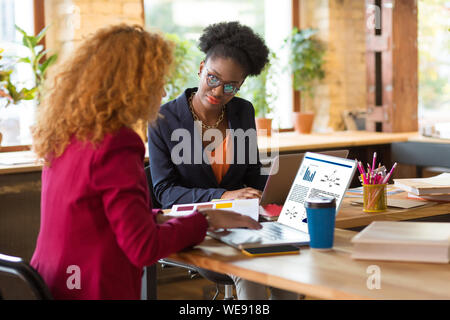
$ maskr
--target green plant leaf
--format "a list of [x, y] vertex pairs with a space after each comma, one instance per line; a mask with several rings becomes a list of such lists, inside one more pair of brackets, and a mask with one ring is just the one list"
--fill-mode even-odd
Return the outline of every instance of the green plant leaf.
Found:
[[47, 26], [40, 31], [36, 37], [36, 43], [38, 43], [42, 40], [46, 33], [50, 25]]
[[27, 36], [27, 34], [24, 30], [19, 27], [20, 26], [15, 25], [15, 28], [21, 33], [22, 33], [23, 36]]
[[167, 78], [165, 89], [167, 94], [163, 101], [165, 102], [174, 99], [183, 92], [189, 81], [192, 81], [193, 77], [196, 73], [200, 60], [201, 53], [196, 47], [194, 43], [188, 40], [181, 39], [177, 34], [165, 34], [166, 38], [174, 44], [174, 61], [170, 73]]
[[[32, 100], [40, 97], [39, 91], [42, 89], [42, 81], [44, 80], [46, 69], [58, 59], [56, 53], [45, 59], [46, 52], [43, 46], [38, 44], [42, 39], [49, 27], [47, 27], [40, 31], [36, 37], [28, 34], [22, 29], [16, 25], [16, 29], [22, 34], [22, 44], [29, 49], [29, 56], [21, 58], [15, 63], [25, 63], [30, 64], [34, 74], [35, 86], [29, 89], [27, 88], [22, 88], [19, 92], [16, 86], [11, 81], [10, 75], [13, 70], [4, 70], [0, 71], [0, 81], [4, 83], [4, 93], [11, 97], [12, 103], [16, 104], [21, 100]], [[43, 60], [41, 65], [39, 62]]]
[[318, 31], [317, 29], [308, 28], [301, 30], [294, 28], [290, 36], [285, 39], [285, 45], [288, 45], [290, 49], [289, 68], [293, 75], [293, 81], [294, 89], [307, 92], [313, 96], [313, 92], [315, 81], [322, 79], [325, 74], [323, 68], [323, 56], [325, 51], [320, 41], [314, 38]]
[[45, 50], [41, 52], [37, 55], [36, 60], [38, 62], [46, 55], [47, 51], [48, 50]]
[[24, 57], [22, 58], [21, 58], [16, 62], [21, 63], [31, 63], [30, 58], [28, 57]]
[[44, 75], [48, 67], [55, 63], [57, 59], [57, 54], [54, 54], [47, 58], [47, 60], [42, 63], [39, 67], [40, 72]]
[[24, 37], [23, 35], [22, 43], [23, 45], [31, 50], [34, 50], [34, 45], [32, 37], [25, 35]]
[[20, 92], [21, 95], [23, 100], [32, 100], [36, 97], [37, 91], [37, 87], [33, 87], [35, 88], [29, 89], [23, 88]]

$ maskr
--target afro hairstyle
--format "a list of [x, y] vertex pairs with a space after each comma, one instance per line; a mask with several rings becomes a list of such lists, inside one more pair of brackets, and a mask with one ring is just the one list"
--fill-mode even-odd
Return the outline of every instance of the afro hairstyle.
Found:
[[241, 65], [246, 71], [247, 75], [256, 76], [261, 72], [268, 61], [269, 50], [263, 39], [250, 28], [235, 21], [233, 22], [223, 22], [210, 25], [204, 29], [199, 41], [199, 49], [206, 54], [206, 59], [218, 57], [231, 58]]

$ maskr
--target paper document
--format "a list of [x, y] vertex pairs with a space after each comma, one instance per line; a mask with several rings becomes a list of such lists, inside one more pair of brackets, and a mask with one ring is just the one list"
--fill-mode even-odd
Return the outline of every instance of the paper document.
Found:
[[[392, 207], [406, 209], [417, 207], [419, 207], [430, 203], [431, 202], [420, 201], [416, 200], [388, 198], [387, 201], [387, 205], [388, 207]], [[352, 200], [352, 204], [356, 204], [361, 205], [363, 204], [363, 199], [354, 199], [356, 200]]]
[[255, 198], [255, 199], [226, 200], [199, 203], [187, 204], [174, 205], [171, 210], [170, 215], [179, 216], [183, 216], [191, 214], [199, 209], [217, 209], [233, 211], [250, 217], [258, 222], [259, 212], [259, 199]]

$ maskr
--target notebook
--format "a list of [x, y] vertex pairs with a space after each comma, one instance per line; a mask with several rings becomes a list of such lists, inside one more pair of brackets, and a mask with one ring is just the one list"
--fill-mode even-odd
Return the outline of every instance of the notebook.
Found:
[[306, 211], [304, 207], [304, 201], [311, 195], [323, 194], [328, 196], [332, 196], [336, 198], [336, 210], [338, 211], [345, 193], [353, 177], [356, 167], [356, 161], [317, 153], [307, 152], [304, 157], [295, 177], [282, 210], [279, 218], [277, 222], [262, 222], [262, 229], [258, 230], [241, 229], [237, 228], [224, 230], [208, 231], [210, 236], [238, 249], [244, 249], [262, 247], [276, 246], [282, 244], [301, 245], [305, 245], [309, 244], [309, 238], [307, 226]]
[[435, 176], [427, 178], [396, 179], [394, 179], [394, 185], [397, 187], [417, 195], [436, 194], [450, 194], [450, 173], [442, 173], [442, 174]]
[[[280, 155], [275, 157], [272, 163], [267, 181], [261, 198], [260, 205], [263, 206], [271, 204], [283, 205], [284, 204], [290, 189], [305, 154], [306, 153], [299, 153], [295, 154]], [[348, 150], [336, 150], [321, 152], [319, 153], [337, 157], [346, 158], [349, 152]]]

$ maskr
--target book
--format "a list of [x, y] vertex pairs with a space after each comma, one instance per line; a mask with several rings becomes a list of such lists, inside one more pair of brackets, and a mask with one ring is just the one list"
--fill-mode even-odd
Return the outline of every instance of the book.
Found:
[[450, 259], [450, 223], [436, 222], [419, 222], [397, 221], [374, 221], [359, 233], [351, 239], [353, 246], [352, 259], [379, 260], [408, 261], [438, 263], [449, 263]]
[[421, 200], [428, 201], [446, 202], [450, 202], [450, 194], [435, 194], [423, 195], [419, 196], [412, 193], [408, 193], [408, 198]]
[[397, 179], [394, 179], [394, 185], [397, 187], [409, 192], [417, 195], [434, 194], [450, 194], [450, 173], [443, 173], [434, 177], [426, 178]]

